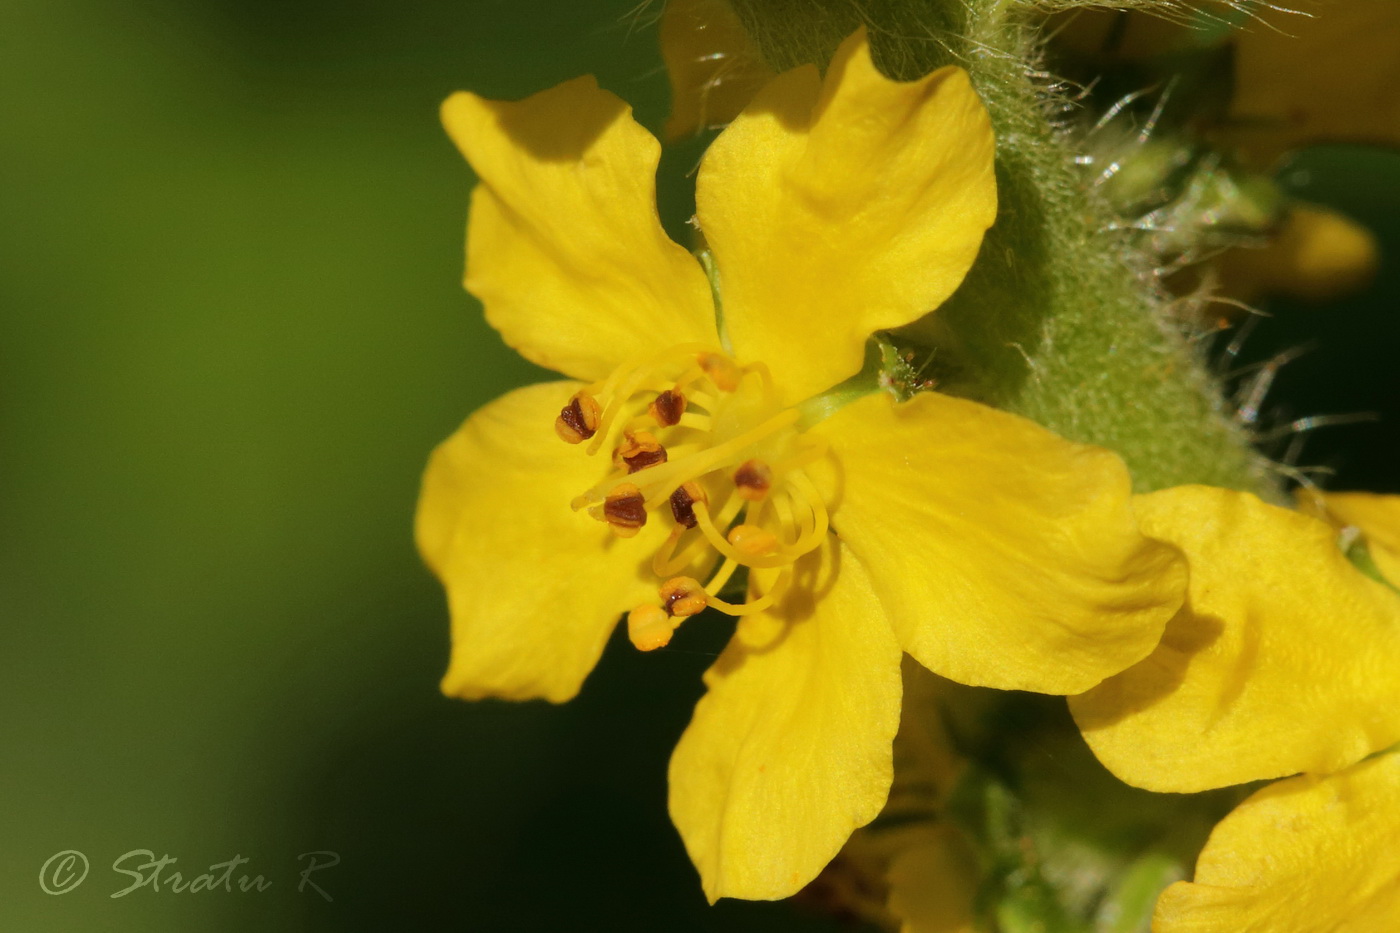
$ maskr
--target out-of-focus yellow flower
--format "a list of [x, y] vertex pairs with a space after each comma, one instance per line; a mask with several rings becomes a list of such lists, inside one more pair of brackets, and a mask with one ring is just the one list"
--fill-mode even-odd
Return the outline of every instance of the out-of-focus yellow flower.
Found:
[[900, 933], [973, 933], [977, 929], [975, 896], [981, 881], [977, 871], [978, 854], [960, 830], [951, 824], [943, 823], [923, 829], [891, 861], [887, 874], [890, 889], [889, 910], [900, 920]]
[[1304, 14], [1259, 9], [1260, 21], [1250, 21], [1236, 33], [1234, 56], [1235, 86], [1229, 113], [1232, 139], [1261, 164], [1289, 151], [1321, 142], [1400, 146], [1400, 54], [1400, 5], [1393, 0], [1318, 0], [1307, 5]]
[[1144, 11], [1074, 11], [1051, 20], [1050, 30], [1058, 47], [1098, 67], [1129, 63], [1170, 74], [1190, 66], [1192, 55], [1230, 43], [1231, 94], [1218, 130], [1261, 166], [1289, 151], [1321, 142], [1400, 146], [1400, 54], [1400, 5], [1391, 0], [1315, 0], [1298, 8], [1282, 9], [1256, 3], [1234, 9], [1205, 8], [1195, 11], [1163, 5], [1156, 16]]
[[1222, 289], [1233, 298], [1251, 303], [1261, 297], [1282, 296], [1311, 301], [1326, 301], [1364, 288], [1373, 278], [1379, 263], [1379, 247], [1373, 233], [1333, 210], [1296, 202], [1290, 209], [1277, 233], [1260, 248], [1236, 247], [1223, 254], [1216, 263]]
[[672, 110], [665, 127], [664, 136], [672, 140], [726, 124], [739, 114], [758, 91], [775, 76], [752, 43], [726, 0], [668, 0], [660, 24], [660, 44], [671, 87]]
[[1198, 860], [1194, 881], [1171, 884], [1159, 899], [1153, 921], [1153, 933], [1331, 933], [1338, 930], [1385, 931], [1400, 929], [1400, 782], [1400, 754], [1387, 753], [1325, 778], [1307, 775], [1273, 783], [1252, 795], [1216, 827]]
[[[568, 699], [577, 692], [623, 611], [638, 647], [660, 647], [684, 619], [708, 606], [740, 617], [732, 642], [705, 677], [708, 688], [670, 764], [671, 812], [710, 896], [785, 897], [813, 878], [852, 831], [877, 815], [889, 789], [891, 741], [899, 721], [901, 648], [932, 670], [966, 683], [1058, 693], [1080, 692], [1148, 654], [1182, 597], [1184, 568], [1176, 551], [1137, 532], [1125, 468], [1115, 454], [1065, 442], [1025, 419], [929, 391], [900, 404], [881, 391], [836, 407], [824, 392], [861, 370], [868, 334], [910, 322], [941, 303], [962, 280], [996, 211], [988, 117], [962, 71], [948, 67], [913, 83], [894, 83], [876, 72], [861, 32], [844, 42], [823, 80], [810, 65], [778, 76], [709, 148], [697, 176], [697, 218], [712, 252], [712, 275], [662, 231], [653, 198], [659, 144], [631, 119], [627, 105], [583, 77], [514, 104], [458, 93], [444, 105], [444, 124], [480, 177], [469, 219], [466, 286], [483, 301], [487, 318], [522, 355], [576, 379], [519, 389], [480, 410], [435, 452], [425, 475], [416, 528], [421, 554], [447, 587], [454, 646], [442, 689], [451, 696]], [[747, 567], [746, 601], [723, 600], [725, 582]]]
[[[1182, 167], [1203, 142], [1231, 156], [1189, 176], [1193, 183], [1144, 218], [1167, 247], [1199, 245], [1214, 233], [1253, 239], [1227, 250], [1209, 263], [1224, 295], [1246, 304], [1272, 296], [1324, 302], [1360, 289], [1372, 280], [1379, 253], [1372, 234], [1340, 214], [1306, 203], [1292, 203], [1284, 215], [1276, 206], [1285, 200], [1277, 186], [1256, 172], [1273, 171], [1281, 155], [1316, 143], [1365, 143], [1400, 146], [1400, 54], [1400, 4], [1390, 0], [1321, 0], [1296, 11], [1241, 5], [1234, 8], [1158, 9], [1170, 19], [1140, 11], [1077, 11], [1052, 18], [1048, 29], [1068, 68], [1083, 69], [1082, 80], [1105, 69], [1119, 72], [1136, 92], [1158, 86], [1169, 117], [1154, 121], [1156, 138], [1129, 136], [1130, 144], [1110, 153], [1117, 172], [1105, 188], [1143, 189], [1164, 198]], [[1200, 267], [1178, 275], [1172, 287], [1189, 292], [1201, 283]], [[1180, 248], [1160, 250], [1170, 261]], [[1260, 208], [1253, 219], [1239, 208]], [[1100, 131], [1096, 140], [1114, 139]]]

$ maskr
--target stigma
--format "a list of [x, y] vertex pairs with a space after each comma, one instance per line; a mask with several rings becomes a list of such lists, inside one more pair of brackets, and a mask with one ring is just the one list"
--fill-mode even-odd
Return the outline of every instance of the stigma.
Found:
[[[711, 346], [681, 345], [625, 364], [567, 399], [554, 425], [559, 438], [591, 457], [607, 449], [611, 468], [602, 481], [573, 499], [572, 507], [606, 524], [617, 537], [632, 538], [651, 522], [663, 523], [669, 531], [650, 561], [658, 583], [656, 600], [635, 607], [628, 615], [628, 635], [637, 648], [649, 651], [667, 644], [676, 628], [686, 619], [710, 607], [737, 617], [764, 610], [780, 599], [792, 580], [794, 562], [820, 545], [828, 530], [828, 511], [804, 469], [826, 454], [825, 442], [802, 433], [798, 409], [781, 406], [766, 367], [762, 363], [743, 364]], [[729, 602], [719, 596], [741, 571], [747, 572], [743, 602]]]

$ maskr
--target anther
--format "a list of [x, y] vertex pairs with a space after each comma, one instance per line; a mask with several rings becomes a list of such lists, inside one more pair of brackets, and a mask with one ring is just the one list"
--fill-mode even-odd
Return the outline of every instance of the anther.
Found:
[[563, 408], [555, 422], [555, 431], [560, 438], [570, 444], [577, 444], [594, 436], [598, 428], [602, 412], [601, 406], [593, 396], [580, 391], [572, 397], [568, 405]]
[[676, 390], [666, 390], [659, 394], [648, 407], [648, 411], [652, 418], [662, 427], [673, 426], [679, 422], [686, 409], [686, 399], [683, 393]]
[[708, 352], [699, 354], [697, 358], [698, 363], [718, 389], [722, 391], [732, 391], [738, 386], [743, 374], [740, 368], [729, 358], [719, 353]]
[[668, 645], [677, 624], [660, 606], [653, 604], [644, 604], [638, 606], [629, 613], [627, 621], [629, 639], [638, 650], [649, 651]]
[[647, 518], [644, 499], [639, 488], [634, 485], [625, 483], [617, 486], [605, 499], [602, 509], [603, 520], [607, 522], [615, 534], [625, 538], [634, 536], [646, 524]]
[[669, 615], [685, 617], [695, 615], [707, 607], [709, 598], [702, 585], [691, 577], [675, 577], [662, 584], [659, 590], [663, 608]]
[[746, 524], [740, 524], [731, 529], [727, 536], [729, 543], [743, 556], [754, 558], [766, 556], [777, 551], [780, 545], [778, 538], [770, 532], [758, 526]]
[[644, 431], [626, 433], [623, 443], [614, 451], [614, 463], [621, 468], [625, 467], [629, 474], [667, 461], [667, 452], [654, 435]]
[[707, 497], [703, 489], [696, 482], [686, 482], [677, 488], [670, 496], [670, 505], [673, 517], [678, 524], [686, 528], [694, 528], [698, 522], [694, 512], [694, 507], [697, 502], [707, 502]]
[[766, 497], [772, 485], [772, 470], [765, 462], [753, 458], [740, 465], [732, 477], [739, 495], [746, 500], [755, 502], [760, 501]]

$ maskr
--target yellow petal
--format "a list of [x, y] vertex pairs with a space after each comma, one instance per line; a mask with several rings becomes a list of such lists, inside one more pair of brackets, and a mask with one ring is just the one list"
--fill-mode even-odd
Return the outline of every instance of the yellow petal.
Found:
[[1326, 493], [1312, 491], [1299, 496], [1300, 506], [1304, 511], [1329, 521], [1337, 528], [1354, 527], [1361, 531], [1369, 547], [1370, 555], [1385, 578], [1393, 584], [1400, 586], [1400, 496], [1353, 492], [1349, 493]]
[[986, 111], [961, 70], [947, 67], [913, 83], [895, 83], [875, 71], [863, 30], [841, 44], [823, 82], [810, 65], [786, 73], [771, 83], [711, 146], [702, 163], [697, 184], [697, 214], [719, 270], [727, 332], [739, 358], [767, 362], [788, 401], [801, 401], [857, 372], [862, 364], [866, 338], [872, 331], [904, 325], [941, 304], [962, 281], [996, 212], [992, 133]]
[[674, 753], [670, 767], [670, 811], [710, 898], [774, 899], [789, 896], [810, 881], [834, 857], [852, 831], [877, 816], [886, 798], [892, 775], [891, 746], [900, 718], [900, 651], [870, 587], [865, 569], [847, 552], [830, 542], [798, 562], [799, 581], [774, 611], [743, 617], [729, 646], [705, 676], [708, 690]]
[[889, 909], [901, 922], [900, 933], [974, 933], [976, 913], [974, 899], [981, 883], [976, 852], [958, 829], [946, 824], [931, 828], [894, 858], [888, 871]]
[[901, 405], [882, 392], [848, 405], [812, 430], [829, 438], [838, 466], [836, 475], [825, 478], [834, 528], [866, 566], [904, 649], [937, 674], [965, 684], [1050, 693], [1079, 693], [1151, 652], [1184, 593], [1184, 566], [1174, 549], [1139, 535], [1130, 506], [1130, 480], [1121, 460], [1106, 450], [1069, 443], [1025, 419], [961, 399], [926, 392]]
[[1266, 15], [1267, 23], [1256, 23], [1238, 32], [1235, 53], [1235, 94], [1230, 116], [1239, 123], [1239, 138], [1257, 159], [1268, 160], [1288, 150], [1316, 142], [1369, 143], [1400, 146], [1400, 53], [1400, 5], [1393, 0], [1319, 0], [1305, 8], [1311, 16], [1289, 15], [1282, 11]]
[[481, 179], [472, 197], [467, 240], [466, 287], [483, 302], [487, 319], [513, 348], [535, 363], [587, 381], [601, 378], [620, 362], [639, 353], [683, 342], [715, 343], [714, 314], [706, 277], [694, 258], [667, 237], [660, 224], [655, 203], [655, 174], [660, 148], [656, 140], [633, 120], [629, 106], [614, 95], [598, 88], [592, 77], [581, 77], [517, 102], [489, 101], [462, 91], [443, 104], [442, 117], [447, 131]]
[[673, 140], [730, 122], [766, 83], [774, 77], [774, 72], [764, 62], [726, 0], [668, 0], [660, 24], [660, 45], [670, 81], [672, 96], [672, 110], [665, 127], [665, 138]]
[[1183, 549], [1191, 566], [1187, 604], [1168, 626], [1160, 647], [1146, 660], [1069, 703], [1089, 746], [1106, 766], [1126, 782], [1155, 791], [1193, 791], [1297, 773], [1336, 771], [1400, 739], [1400, 596], [1354, 569], [1337, 547], [1334, 531], [1316, 519], [1264, 503], [1247, 493], [1187, 485], [1137, 498], [1142, 529]]
[[1388, 754], [1325, 778], [1305, 776], [1278, 782], [1252, 795], [1215, 828], [1198, 862], [1194, 881], [1173, 883], [1159, 899], [1152, 927], [1154, 933], [1322, 933], [1400, 930], [1400, 755]]
[[1284, 296], [1319, 302], [1331, 300], [1362, 288], [1372, 280], [1379, 263], [1379, 246], [1375, 237], [1369, 230], [1337, 212], [1299, 203], [1291, 209], [1281, 229], [1261, 248], [1238, 247], [1223, 254], [1219, 262], [1222, 289], [1233, 298], [1247, 302], [1266, 296]]
[[656, 595], [648, 559], [665, 531], [653, 522], [633, 539], [616, 539], [603, 523], [570, 509], [570, 499], [600, 480], [609, 465], [558, 439], [552, 423], [579, 385], [557, 381], [515, 390], [478, 411], [434, 452], [426, 470], [415, 522], [419, 551], [446, 587], [452, 623], [452, 657], [442, 688], [445, 694], [470, 699], [492, 696], [515, 699], [542, 697], [558, 703], [572, 698], [595, 663], [621, 613]]

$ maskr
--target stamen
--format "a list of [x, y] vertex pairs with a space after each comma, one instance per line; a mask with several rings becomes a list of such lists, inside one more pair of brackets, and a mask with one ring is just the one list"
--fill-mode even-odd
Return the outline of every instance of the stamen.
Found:
[[577, 444], [592, 437], [596, 433], [601, 415], [601, 407], [593, 396], [585, 392], [579, 392], [572, 397], [569, 403], [561, 411], [555, 423], [556, 434], [567, 443]]
[[658, 395], [648, 407], [648, 412], [656, 421], [659, 426], [664, 427], [674, 426], [679, 422], [687, 407], [686, 396], [678, 390], [668, 389]]
[[790, 569], [785, 569], [769, 592], [757, 599], [752, 599], [742, 604], [734, 604], [711, 597], [709, 601], [709, 606], [730, 615], [739, 616], [753, 614], [767, 609], [785, 593], [793, 575]]
[[668, 496], [673, 486], [699, 477], [723, 465], [751, 445], [795, 423], [799, 415], [796, 409], [787, 409], [749, 430], [721, 444], [706, 449], [682, 461], [674, 461], [657, 468], [645, 477], [648, 488], [660, 490], [660, 496], [653, 492], [649, 497], [658, 500]]
[[598, 427], [601, 435], [590, 444], [588, 451], [590, 455], [595, 454], [608, 433], [619, 410], [649, 378], [654, 378], [659, 369], [679, 358], [693, 357], [697, 354], [712, 353], [704, 344], [682, 344], [625, 364], [617, 369], [605, 380], [599, 394], [609, 397], [609, 403], [603, 413]]
[[644, 431], [625, 434], [624, 441], [614, 452], [614, 463], [620, 468], [625, 468], [629, 474], [667, 461], [667, 452], [654, 435]]
[[802, 554], [788, 550], [783, 550], [773, 554], [759, 557], [746, 554], [736, 548], [719, 532], [703, 504], [697, 503], [694, 508], [699, 527], [710, 545], [722, 555], [752, 568], [771, 568], [780, 567], [790, 563]]
[[757, 459], [751, 459], [742, 464], [734, 473], [733, 480], [740, 496], [750, 501], [757, 502], [763, 500], [768, 494], [772, 486], [773, 472], [767, 464]]
[[671, 616], [689, 617], [703, 611], [708, 603], [708, 595], [699, 582], [689, 577], [675, 577], [662, 584], [659, 590], [663, 608]]
[[697, 525], [694, 510], [695, 503], [706, 503], [708, 499], [703, 489], [694, 481], [681, 484], [670, 496], [670, 505], [673, 516], [678, 525], [688, 528], [693, 528]]
[[713, 603], [713, 598], [723, 589], [739, 566], [741, 566], [738, 562], [727, 558], [719, 571], [715, 573], [706, 585], [706, 591], [712, 598], [709, 602]]
[[652, 604], [641, 604], [631, 611], [628, 616], [628, 636], [635, 647], [642, 651], [649, 651], [663, 647], [669, 643], [676, 626], [675, 621], [659, 606]]
[[[610, 445], [614, 471], [571, 502], [575, 510], [586, 509], [620, 537], [634, 537], [648, 523], [648, 511], [667, 503], [674, 523], [650, 559], [650, 569], [661, 582], [658, 602], [636, 606], [628, 615], [628, 636], [639, 650], [653, 650], [668, 644], [681, 620], [712, 606], [737, 617], [771, 608], [796, 578], [795, 562], [821, 545], [830, 528], [826, 507], [804, 468], [827, 452], [823, 439], [802, 436], [800, 408], [783, 408], [766, 367], [758, 362], [742, 366], [722, 352], [702, 345], [683, 345], [624, 363], [604, 380], [575, 394], [556, 420], [557, 434], [573, 445], [585, 441], [590, 455]], [[742, 567], [748, 570], [747, 601], [732, 605], [718, 597]], [[711, 511], [710, 493], [720, 494]]]
[[624, 483], [617, 486], [605, 499], [602, 509], [603, 520], [607, 522], [615, 534], [625, 538], [635, 536], [646, 523], [647, 517], [644, 498], [638, 487], [632, 484]]
[[[686, 528], [677, 524], [668, 539], [653, 558], [652, 568], [657, 577], [666, 578], [674, 575], [697, 559], [710, 543], [704, 534], [692, 536], [692, 540], [683, 548], [679, 554], [675, 554], [675, 548]], [[737, 496], [730, 496], [725, 502], [714, 521], [721, 526], [727, 527], [737, 515], [744, 504]]]
[[733, 391], [738, 385], [744, 373], [732, 360], [722, 354], [711, 352], [705, 352], [697, 356], [697, 362], [718, 389], [725, 392]]
[[774, 534], [758, 526], [747, 524], [740, 524], [731, 529], [727, 537], [728, 542], [741, 554], [752, 559], [771, 555], [779, 549], [781, 543]]

